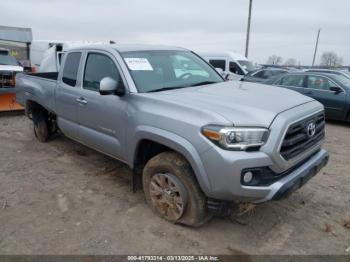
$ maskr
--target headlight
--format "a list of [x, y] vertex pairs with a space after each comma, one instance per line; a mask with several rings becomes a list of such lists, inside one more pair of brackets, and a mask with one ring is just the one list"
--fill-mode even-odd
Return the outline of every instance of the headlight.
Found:
[[268, 129], [262, 128], [237, 127], [226, 127], [211, 125], [202, 128], [202, 134], [210, 140], [221, 147], [226, 149], [233, 150], [246, 150], [249, 148], [258, 148], [263, 145], [267, 141], [268, 135]]

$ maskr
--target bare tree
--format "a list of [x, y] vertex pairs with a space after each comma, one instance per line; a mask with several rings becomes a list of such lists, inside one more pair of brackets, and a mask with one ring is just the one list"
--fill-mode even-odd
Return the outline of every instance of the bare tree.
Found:
[[334, 52], [324, 52], [321, 57], [321, 64], [322, 66], [333, 67], [337, 67], [342, 65], [343, 59], [340, 57]]
[[267, 64], [272, 65], [280, 65], [282, 62], [282, 58], [281, 56], [273, 55], [272, 55], [268, 58], [267, 63]]
[[297, 64], [297, 60], [293, 58], [290, 58], [286, 60], [284, 64], [284, 65], [289, 66], [296, 66]]

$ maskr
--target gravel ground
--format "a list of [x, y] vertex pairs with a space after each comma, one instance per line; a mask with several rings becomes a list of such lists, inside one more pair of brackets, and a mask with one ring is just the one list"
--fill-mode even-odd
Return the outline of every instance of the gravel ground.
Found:
[[286, 200], [259, 205], [254, 211], [241, 217], [248, 225], [244, 226], [224, 218], [214, 218], [202, 227], [196, 229], [171, 224], [159, 218], [147, 207], [142, 192], [132, 193], [130, 183], [130, 170], [123, 164], [74, 142], [62, 136], [46, 144], [38, 143], [33, 135], [31, 122], [23, 116], [1, 116], [0, 121], [0, 254], [248, 254], [346, 254], [345, 250], [350, 246], [350, 230], [344, 226], [344, 220], [350, 220], [350, 125], [333, 122], [327, 124], [327, 141], [325, 147], [329, 150], [331, 157], [329, 165], [303, 187]]

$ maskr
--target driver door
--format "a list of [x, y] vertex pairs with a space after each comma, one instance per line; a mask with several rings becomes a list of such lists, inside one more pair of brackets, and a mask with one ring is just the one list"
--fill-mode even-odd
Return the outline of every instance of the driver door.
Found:
[[82, 87], [79, 99], [78, 114], [79, 124], [79, 140], [84, 144], [113, 157], [124, 160], [125, 144], [125, 135], [127, 119], [125, 98], [114, 95], [100, 95], [99, 90], [100, 81], [105, 77], [110, 77], [117, 81], [122, 81], [116, 61], [110, 55], [100, 52], [88, 52], [86, 56], [82, 82]]

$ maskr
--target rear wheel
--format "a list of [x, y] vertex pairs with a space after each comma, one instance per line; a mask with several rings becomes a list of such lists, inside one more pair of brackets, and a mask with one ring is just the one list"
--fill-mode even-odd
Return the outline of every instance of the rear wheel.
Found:
[[147, 202], [154, 212], [163, 218], [173, 223], [178, 223], [193, 226], [198, 226], [209, 220], [206, 203], [206, 198], [201, 190], [190, 166], [184, 157], [175, 152], [164, 152], [154, 157], [148, 161], [143, 171], [143, 187]]
[[38, 111], [34, 113], [33, 112], [33, 117], [34, 133], [37, 139], [41, 142], [46, 142], [49, 140], [51, 133], [51, 128], [50, 123], [48, 117], [46, 113], [42, 111]]

